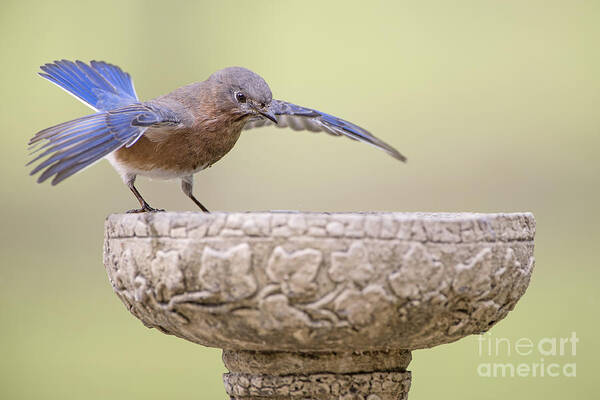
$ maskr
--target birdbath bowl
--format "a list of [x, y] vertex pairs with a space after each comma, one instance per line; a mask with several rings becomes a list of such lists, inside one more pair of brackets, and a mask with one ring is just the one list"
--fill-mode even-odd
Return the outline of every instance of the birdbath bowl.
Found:
[[260, 399], [407, 399], [412, 374], [407, 369], [413, 349], [423, 349], [455, 341], [468, 335], [485, 332], [506, 316], [526, 290], [532, 273], [535, 224], [533, 214], [409, 213], [343, 213], [253, 212], [249, 213], [164, 213], [112, 215], [106, 220], [104, 261], [112, 287], [129, 311], [149, 327], [203, 345], [223, 349], [223, 361], [230, 372], [224, 375], [225, 389], [230, 398], [239, 400]]

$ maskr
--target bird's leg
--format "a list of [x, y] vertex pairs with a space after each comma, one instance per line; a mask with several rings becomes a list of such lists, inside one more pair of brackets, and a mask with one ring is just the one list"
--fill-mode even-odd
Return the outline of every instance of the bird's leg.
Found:
[[154, 212], [161, 212], [166, 210], [160, 209], [155, 209], [150, 206], [144, 199], [134, 185], [135, 180], [135, 176], [132, 178], [128, 179], [126, 183], [137, 199], [139, 201], [141, 208], [137, 209], [133, 209], [126, 212], [129, 213], [133, 213]]
[[182, 177], [181, 185], [182, 191], [204, 212], [209, 212], [209, 210], [204, 207], [200, 201], [196, 199], [192, 192], [193, 188], [193, 176], [190, 175], [183, 178]]

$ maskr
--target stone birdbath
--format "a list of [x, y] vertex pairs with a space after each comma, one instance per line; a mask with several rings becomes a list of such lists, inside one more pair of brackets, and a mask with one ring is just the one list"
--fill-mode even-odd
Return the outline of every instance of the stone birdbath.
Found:
[[104, 261], [113, 289], [131, 313], [147, 326], [201, 345], [223, 349], [223, 361], [230, 372], [224, 375], [225, 390], [231, 399], [359, 399], [370, 400], [407, 399], [412, 373], [407, 370], [413, 350], [433, 347], [487, 331], [511, 311], [528, 286], [533, 267], [535, 221], [532, 214], [410, 213], [343, 213], [251, 212], [247, 213], [165, 213], [112, 215], [106, 220]]

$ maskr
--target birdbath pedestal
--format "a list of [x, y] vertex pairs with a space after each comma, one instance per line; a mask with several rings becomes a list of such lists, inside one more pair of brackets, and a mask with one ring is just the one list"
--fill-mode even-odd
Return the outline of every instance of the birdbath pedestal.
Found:
[[112, 287], [131, 313], [147, 326], [202, 345], [223, 349], [223, 361], [230, 372], [224, 375], [225, 390], [231, 399], [355, 399], [376, 400], [407, 399], [412, 373], [406, 370], [411, 360], [410, 350], [428, 348], [487, 331], [511, 311], [528, 286], [534, 263], [533, 250], [535, 223], [532, 214], [350, 213], [263, 212], [259, 213], [164, 213], [112, 215], [106, 220], [104, 261]]

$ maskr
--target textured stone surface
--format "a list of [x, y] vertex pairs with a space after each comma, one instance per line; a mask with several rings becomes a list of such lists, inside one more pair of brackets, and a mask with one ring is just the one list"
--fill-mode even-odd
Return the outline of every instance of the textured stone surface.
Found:
[[312, 399], [319, 400], [323, 399], [358, 400], [403, 400], [407, 398], [411, 382], [411, 372], [378, 372], [376, 373], [363, 373], [339, 375], [327, 373], [308, 375], [267, 376], [247, 374], [231, 373], [224, 375], [225, 390], [232, 400], [250, 400], [269, 399], [273, 400], [296, 399]]
[[534, 263], [533, 246], [535, 223], [532, 214], [482, 214], [358, 213], [340, 214], [283, 212], [279, 213], [167, 213], [112, 215], [106, 221], [104, 260], [112, 286], [127, 308], [146, 325], [200, 344], [233, 350], [288, 351], [298, 352], [405, 349], [425, 348], [454, 341], [469, 334], [484, 332], [507, 315], [527, 288]]
[[266, 374], [270, 375], [315, 374], [325, 372], [338, 374], [355, 373], [370, 371], [404, 371], [408, 366], [412, 358], [409, 350], [395, 350], [368, 352], [331, 352], [309, 353], [275, 352], [265, 352], [234, 350], [223, 350], [223, 361], [226, 367], [232, 372]]
[[282, 212], [278, 213], [165, 213], [109, 216], [106, 223], [104, 260], [113, 289], [130, 311], [146, 325], [203, 345], [224, 348], [223, 360], [230, 372], [224, 375], [225, 389], [232, 400], [330, 399], [385, 400], [407, 399], [412, 374], [406, 369], [411, 360], [410, 350], [451, 342], [470, 334], [483, 332], [507, 315], [527, 288], [534, 264], [533, 251], [535, 224], [532, 214], [453, 214], [393, 213], [339, 214]]
[[224, 350], [223, 360], [230, 373], [223, 375], [226, 391], [232, 399], [369, 399], [405, 399], [409, 391], [411, 376], [406, 368], [411, 360], [410, 352], [406, 350], [371, 352], [354, 352], [338, 353], [332, 352], [312, 353], [236, 351]]

